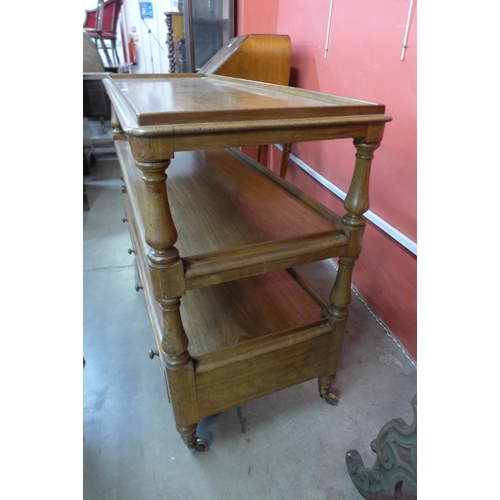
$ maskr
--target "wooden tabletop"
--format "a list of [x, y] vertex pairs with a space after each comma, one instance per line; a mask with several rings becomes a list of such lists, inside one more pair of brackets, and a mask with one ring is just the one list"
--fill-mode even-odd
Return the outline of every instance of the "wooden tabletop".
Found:
[[216, 75], [198, 74], [166, 74], [158, 75], [136, 74], [110, 74], [103, 81], [122, 129], [131, 143], [134, 158], [146, 162], [162, 161], [173, 157], [173, 152], [289, 142], [299, 142], [347, 138], [366, 138], [370, 141], [378, 142], [382, 136], [384, 124], [392, 119], [384, 113], [385, 105], [302, 89]]
[[107, 89], [118, 98], [134, 117], [137, 126], [165, 125], [248, 120], [326, 117], [383, 114], [386, 106], [370, 102], [300, 89], [214, 75], [199, 74], [140, 75], [110, 75], [111, 84]]

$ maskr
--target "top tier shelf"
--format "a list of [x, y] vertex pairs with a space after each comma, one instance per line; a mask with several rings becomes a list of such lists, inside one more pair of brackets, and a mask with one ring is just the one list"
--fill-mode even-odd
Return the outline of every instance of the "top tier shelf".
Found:
[[151, 76], [136, 78], [125, 75], [112, 78], [116, 86], [125, 96], [125, 101], [136, 118], [137, 126], [184, 124], [203, 122], [242, 121], [266, 118], [267, 112], [272, 112], [273, 118], [305, 118], [380, 114], [384, 112], [384, 106], [369, 102], [287, 87], [211, 75], [190, 74], [179, 76]]
[[[289, 87], [214, 75], [196, 74], [137, 75], [118, 74], [108, 76], [104, 82], [122, 128], [129, 138], [146, 139], [170, 138], [170, 144], [162, 146], [164, 156], [168, 147], [169, 152], [237, 146], [330, 139], [346, 137], [357, 138], [366, 138], [370, 126], [379, 126], [392, 119], [384, 113], [386, 106], [370, 102]], [[151, 160], [140, 155], [143, 161]]]

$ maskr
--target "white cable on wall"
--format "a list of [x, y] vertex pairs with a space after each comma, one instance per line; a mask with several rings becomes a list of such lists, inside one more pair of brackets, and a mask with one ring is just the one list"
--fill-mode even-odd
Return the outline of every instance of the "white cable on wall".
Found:
[[324, 58], [328, 58], [327, 57], [329, 42], [330, 32], [332, 16], [333, 0], [330, 0], [329, 17], [327, 28], [326, 41], [325, 43]]
[[[387, 222], [382, 219], [370, 210], [369, 210], [363, 215], [369, 220], [396, 241], [415, 255], [417, 255], [417, 244], [399, 231]], [[299, 158], [293, 154], [290, 154], [290, 158], [303, 170], [316, 180], [322, 185], [338, 197], [344, 201], [346, 197], [346, 193], [332, 183], [327, 179], [313, 169]], [[281, 144], [275, 144], [275, 147], [282, 151], [284, 150]]]
[[407, 47], [407, 43], [408, 35], [413, 7], [414, 0], [411, 0], [410, 2], [407, 20], [404, 38], [401, 56], [399, 60], [403, 61], [405, 56], [405, 51]]

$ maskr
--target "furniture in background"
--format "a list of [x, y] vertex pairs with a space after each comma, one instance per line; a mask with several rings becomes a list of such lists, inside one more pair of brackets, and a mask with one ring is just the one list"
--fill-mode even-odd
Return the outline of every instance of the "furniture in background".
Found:
[[[83, 176], [90, 175], [90, 165], [92, 156], [93, 148], [92, 140], [88, 123], [88, 119], [84, 117], [83, 120]], [[86, 190], [85, 183], [83, 181], [83, 207], [84, 211], [88, 211], [90, 207]]]
[[111, 108], [109, 98], [103, 86], [102, 80], [106, 75], [105, 69], [97, 48], [95, 44], [85, 30], [83, 32], [83, 117], [89, 119], [99, 119], [104, 130], [104, 122], [111, 119]]
[[89, 36], [84, 29], [83, 34], [83, 116], [90, 119], [99, 119], [104, 130], [104, 122], [111, 119], [111, 111], [109, 99], [102, 83], [102, 80], [108, 72], [119, 73], [128, 73], [131, 63], [123, 63], [119, 67], [105, 68], [95, 43], [94, 44]]
[[[176, 73], [197, 73], [205, 63], [234, 37], [234, 0], [212, 0], [208, 2], [204, 0], [185, 0], [179, 1], [178, 6], [181, 19], [176, 20], [173, 12], [165, 12], [167, 28], [171, 29], [173, 42], [176, 46]], [[167, 32], [167, 46], [169, 37]], [[172, 27], [168, 28], [171, 21]]]
[[[365, 499], [375, 499], [383, 496], [397, 499], [401, 498], [404, 484], [414, 489], [411, 494], [416, 493], [417, 487], [417, 394], [411, 401], [414, 416], [414, 420], [409, 426], [401, 419], [394, 419], [383, 426], [376, 439], [371, 442], [371, 449], [378, 455], [374, 464], [371, 468], [365, 467], [359, 453], [355, 449], [346, 453], [346, 463], [348, 472], [355, 487]], [[406, 494], [404, 498], [409, 498]]]
[[89, 9], [85, 10], [85, 18], [83, 26], [84, 30], [97, 30], [98, 28], [98, 22], [100, 7], [100, 5], [94, 9]]
[[83, 30], [83, 40], [82, 44], [83, 50], [83, 73], [100, 73], [105, 72], [105, 68], [101, 58], [98, 52], [98, 48], [91, 38], [85, 30]]
[[[338, 364], [351, 295], [351, 278], [355, 262], [360, 253], [365, 225], [363, 214], [369, 207], [369, 177], [373, 155], [382, 140], [385, 123], [391, 120], [383, 105], [289, 87], [213, 75], [194, 74], [168, 75], [108, 75], [103, 81], [111, 100], [115, 143], [121, 169], [125, 212], [156, 345], [148, 353], [158, 358], [179, 434], [189, 448], [199, 451], [208, 450], [208, 440], [195, 434], [199, 420], [256, 398], [317, 377], [320, 397], [332, 405], [338, 400], [331, 390]], [[291, 136], [298, 141], [308, 141], [353, 138], [354, 169], [342, 216], [333, 213], [277, 175], [239, 151], [238, 147], [289, 141]], [[338, 256], [338, 273], [327, 304], [293, 267]]]
[[[289, 35], [251, 34], [237, 37], [230, 40], [228, 44], [217, 52], [199, 71], [200, 73], [220, 75], [288, 86], [290, 78], [291, 42]], [[283, 150], [280, 168], [280, 176], [285, 178], [292, 144], [288, 143], [283, 145]], [[262, 145], [257, 147], [257, 161], [261, 160]]]
[[183, 40], [183, 13], [176, 11], [164, 12], [167, 29], [167, 44], [169, 63], [169, 73], [175, 73], [186, 72], [180, 70], [180, 69], [184, 63], [180, 60], [179, 53], [177, 49], [180, 40]]
[[[120, 65], [120, 59], [116, 47], [117, 32], [118, 20], [123, 0], [98, 0], [98, 4], [97, 9], [86, 10], [86, 18], [84, 22], [84, 29], [90, 37], [100, 44], [100, 48], [103, 50], [108, 66], [116, 66]], [[108, 52], [108, 48], [112, 51], [113, 62]], [[110, 47], [106, 46], [106, 42], [110, 42]]]
[[[105, 120], [109, 120], [111, 116], [111, 111], [109, 99], [102, 83], [102, 79], [105, 75], [104, 68], [101, 58], [98, 53], [97, 48], [84, 29], [83, 34], [83, 175], [90, 175], [90, 164], [93, 159], [94, 151], [94, 147], [88, 122], [89, 118], [100, 119], [101, 127], [105, 128]], [[84, 210], [89, 210], [89, 205], [84, 183]]]
[[[90, 175], [90, 165], [95, 161], [96, 155], [114, 151], [114, 144], [108, 130], [111, 115], [111, 104], [102, 82], [107, 74], [97, 48], [87, 33], [83, 30], [83, 176]], [[90, 207], [84, 183], [84, 210], [89, 210]], [[97, 119], [100, 123], [100, 131], [96, 124]]]
[[288, 86], [290, 77], [291, 43], [290, 37], [285, 35], [249, 34], [233, 38], [199, 69], [199, 73], [206, 73], [258, 81], [262, 82]]

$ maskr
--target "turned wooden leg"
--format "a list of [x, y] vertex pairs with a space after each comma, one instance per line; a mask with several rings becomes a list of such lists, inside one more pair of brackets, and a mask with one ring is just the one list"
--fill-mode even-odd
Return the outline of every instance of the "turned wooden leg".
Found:
[[281, 162], [280, 169], [280, 177], [285, 178], [286, 176], [290, 156], [292, 147], [292, 143], [287, 143], [283, 145], [283, 149]]
[[182, 438], [185, 444], [191, 449], [195, 451], [206, 451], [209, 449], [209, 445], [208, 441], [204, 438], [198, 437], [196, 435], [197, 424], [186, 427], [182, 427], [175, 425]]
[[338, 404], [338, 398], [335, 394], [331, 392], [331, 385], [335, 377], [340, 355], [340, 351], [343, 339], [349, 311], [348, 306], [351, 301], [351, 284], [352, 270], [354, 266], [354, 259], [341, 257], [339, 261], [339, 267], [335, 283], [330, 296], [331, 304], [328, 308], [325, 313], [328, 318], [333, 331], [333, 336], [327, 363], [329, 373], [318, 380], [320, 396], [328, 403], [334, 405]]
[[190, 426], [182, 427], [177, 424], [176, 423], [176, 428], [185, 444], [190, 448], [193, 444], [194, 443], [196, 438], [196, 434], [197, 424], [194, 424]]
[[318, 379], [318, 387], [321, 398], [326, 402], [334, 406], [338, 405], [338, 396], [331, 391], [331, 385], [336, 375], [331, 375], [329, 376], [323, 376]]
[[261, 159], [262, 149], [262, 145], [258, 145], [257, 148], [257, 162], [259, 162], [260, 164]]
[[188, 349], [188, 340], [182, 324], [180, 313], [180, 297], [171, 299], [158, 299], [162, 311], [164, 328], [161, 347], [163, 352], [162, 358], [167, 374], [176, 426], [183, 440], [189, 448], [198, 451], [208, 451], [208, 441], [195, 435], [199, 418], [195, 382], [194, 367]]
[[330, 392], [330, 386], [335, 377], [340, 356], [340, 352], [348, 316], [348, 307], [352, 299], [351, 292], [352, 274], [355, 262], [359, 255], [361, 250], [363, 236], [366, 224], [363, 215], [369, 209], [369, 174], [374, 151], [380, 143], [368, 143], [355, 139], [354, 144], [357, 150], [355, 167], [350, 187], [344, 205], [347, 212], [342, 219], [344, 233], [348, 239], [346, 253], [339, 258], [339, 266], [337, 276], [330, 297], [331, 304], [325, 312], [333, 331], [333, 335], [327, 365], [327, 373], [319, 379], [319, 391], [321, 397], [331, 404], [336, 404], [338, 400], [337, 396]]
[[152, 163], [136, 162], [136, 166], [143, 172], [143, 179], [146, 187], [147, 205], [147, 223], [145, 238], [150, 248], [148, 255], [149, 272], [154, 293], [162, 313], [163, 327], [160, 350], [164, 368], [166, 371], [176, 425], [182, 438], [190, 448], [200, 451], [208, 450], [208, 442], [195, 436], [196, 426], [199, 419], [193, 363], [188, 350], [188, 339], [183, 326], [180, 313], [181, 297], [186, 293], [184, 277], [184, 268], [177, 249], [174, 245], [177, 239], [177, 233], [171, 213], [168, 201], [166, 183], [167, 178], [166, 171], [170, 161]]

